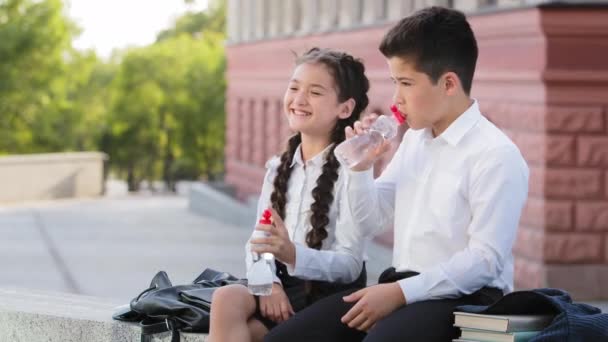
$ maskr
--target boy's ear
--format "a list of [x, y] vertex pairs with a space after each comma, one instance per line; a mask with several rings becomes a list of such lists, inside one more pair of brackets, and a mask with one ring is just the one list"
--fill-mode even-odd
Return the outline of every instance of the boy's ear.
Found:
[[458, 90], [462, 88], [460, 80], [457, 74], [453, 72], [448, 72], [443, 75], [444, 81], [443, 80], [445, 90], [447, 95], [454, 95], [456, 94]]
[[351, 98], [341, 104], [340, 112], [338, 113], [338, 117], [341, 119], [345, 119], [351, 116], [356, 104], [355, 99]]

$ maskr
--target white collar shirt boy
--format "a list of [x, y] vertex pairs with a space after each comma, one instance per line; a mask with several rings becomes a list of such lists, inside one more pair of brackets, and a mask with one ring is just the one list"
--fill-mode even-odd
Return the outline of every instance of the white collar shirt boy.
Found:
[[[348, 283], [355, 281], [359, 276], [362, 269], [365, 241], [362, 229], [357, 229], [352, 219], [346, 198], [345, 178], [347, 173], [342, 166], [339, 170], [339, 176], [334, 185], [334, 198], [328, 214], [329, 224], [325, 227], [329, 235], [323, 241], [321, 250], [316, 250], [308, 247], [306, 243], [306, 235], [312, 228], [310, 217], [312, 213], [311, 206], [314, 202], [312, 191], [317, 185], [317, 179], [322, 173], [326, 155], [329, 151], [329, 147], [304, 163], [301, 154], [301, 145], [295, 152], [291, 165], [292, 171], [288, 184], [287, 199], [284, 222], [290, 237], [296, 248], [296, 258], [295, 267], [287, 267], [289, 275], [305, 280], [318, 280], [331, 282]], [[281, 160], [277, 157], [267, 161], [267, 170], [257, 208], [258, 217], [261, 217], [263, 211], [271, 206], [270, 196], [273, 190], [273, 183]], [[246, 258], [247, 270], [252, 265], [252, 259], [249, 240], [246, 245]], [[275, 273], [275, 283], [280, 281]]]
[[393, 158], [381, 176], [374, 181], [371, 170], [360, 172], [349, 171], [348, 197], [354, 219], [364, 227], [374, 227], [372, 233], [394, 226], [393, 266], [399, 271], [416, 271], [421, 275], [398, 281], [408, 304], [425, 300], [457, 297], [472, 293], [485, 286], [495, 287], [506, 293], [513, 290], [513, 259], [512, 250], [522, 209], [527, 198], [529, 170], [518, 148], [503, 132], [482, 116], [476, 101], [438, 137], [434, 138], [430, 129], [408, 130]]

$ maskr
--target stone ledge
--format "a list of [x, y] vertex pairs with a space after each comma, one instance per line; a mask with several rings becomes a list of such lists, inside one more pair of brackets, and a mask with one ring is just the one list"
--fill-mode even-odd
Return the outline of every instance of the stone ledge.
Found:
[[[115, 308], [121, 303], [112, 303], [104, 299], [86, 296], [19, 289], [0, 289], [0, 342], [103, 342], [136, 342], [140, 341], [140, 331], [137, 325], [112, 320], [111, 316]], [[182, 342], [205, 342], [205, 334], [182, 334]], [[170, 342], [170, 333], [156, 335], [153, 342]]]
[[256, 218], [256, 205], [252, 203], [248, 205], [238, 201], [226, 194], [204, 183], [197, 183], [190, 186], [189, 197], [189, 209], [197, 214], [223, 222], [232, 224], [236, 226], [252, 228]]

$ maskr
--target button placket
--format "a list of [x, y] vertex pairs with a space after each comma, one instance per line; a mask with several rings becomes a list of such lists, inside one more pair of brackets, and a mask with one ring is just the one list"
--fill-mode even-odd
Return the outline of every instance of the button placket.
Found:
[[[433, 203], [428, 203], [424, 198], [428, 193], [430, 186], [429, 182], [437, 164], [441, 153], [442, 145], [438, 139], [434, 139], [425, 141], [424, 146], [425, 151], [420, 154], [424, 156], [422, 163], [423, 164], [420, 178], [420, 183], [417, 187], [413, 205], [411, 212], [412, 214], [408, 222], [408, 228], [405, 235], [405, 241], [411, 241], [412, 229], [420, 229], [419, 225], [420, 221], [420, 216], [422, 212], [422, 204], [428, 205]], [[406, 250], [410, 261], [412, 258], [412, 248], [407, 245]]]

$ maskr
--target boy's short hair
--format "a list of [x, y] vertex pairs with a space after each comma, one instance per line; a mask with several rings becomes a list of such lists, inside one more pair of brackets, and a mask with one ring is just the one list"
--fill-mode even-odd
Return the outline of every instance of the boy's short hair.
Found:
[[386, 33], [379, 47], [382, 54], [387, 58], [397, 57], [410, 59], [417, 70], [427, 74], [435, 84], [445, 72], [451, 71], [457, 73], [467, 96], [470, 92], [478, 54], [478, 50], [476, 40], [471, 28], [463, 13], [456, 10], [440, 7], [430, 7], [421, 10], [401, 20]]

